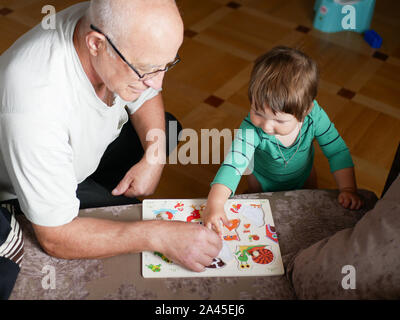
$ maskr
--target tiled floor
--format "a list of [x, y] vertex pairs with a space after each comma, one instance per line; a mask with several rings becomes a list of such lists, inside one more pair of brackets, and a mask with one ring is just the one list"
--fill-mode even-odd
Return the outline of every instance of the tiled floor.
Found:
[[[329, 115], [350, 148], [356, 168], [356, 175], [359, 187], [371, 190], [380, 196], [400, 138], [400, 2], [396, 0], [377, 0], [372, 26], [384, 39], [380, 50], [371, 49], [360, 34], [349, 32], [328, 34], [312, 29], [314, 1], [310, 0], [200, 0], [177, 0], [185, 23], [185, 40], [180, 52], [182, 63], [166, 75], [163, 93], [167, 111], [177, 116], [185, 128], [191, 128], [200, 134], [201, 129], [236, 129], [248, 111], [247, 85], [253, 61], [258, 55], [279, 44], [300, 48], [317, 61], [321, 70], [321, 83], [317, 99]], [[154, 198], [175, 198], [206, 197], [211, 182], [218, 168], [219, 164], [168, 164]], [[40, 9], [47, 4], [54, 5], [58, 11], [78, 1], [70, 0], [0, 0], [0, 53], [9, 47], [18, 37], [40, 21], [43, 16]], [[324, 188], [335, 188], [335, 182], [329, 170], [329, 164], [317, 146], [315, 164], [316, 164], [319, 187]], [[183, 153], [189, 145], [183, 140], [177, 152]], [[243, 178], [237, 192], [243, 191], [247, 186]]]

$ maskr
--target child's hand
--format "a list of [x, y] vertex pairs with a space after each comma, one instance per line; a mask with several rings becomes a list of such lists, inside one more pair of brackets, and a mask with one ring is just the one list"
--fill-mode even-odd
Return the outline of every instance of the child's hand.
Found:
[[203, 220], [204, 226], [210, 229], [215, 231], [222, 239], [222, 231], [223, 227], [222, 224], [225, 224], [226, 226], [230, 226], [230, 223], [226, 216], [224, 209], [224, 205], [226, 201], [231, 193], [231, 189], [222, 184], [217, 183], [212, 186], [207, 200], [207, 204], [203, 214]]
[[348, 208], [352, 210], [357, 210], [361, 208], [363, 204], [363, 202], [357, 193], [353, 190], [347, 190], [343, 189], [345, 190], [341, 190], [338, 197], [338, 201], [343, 207], [347, 209]]
[[228, 220], [223, 206], [221, 207], [210, 207], [208, 204], [204, 212], [204, 217], [203, 221], [205, 226], [211, 230], [215, 231], [222, 239], [223, 224], [230, 226], [230, 221]]

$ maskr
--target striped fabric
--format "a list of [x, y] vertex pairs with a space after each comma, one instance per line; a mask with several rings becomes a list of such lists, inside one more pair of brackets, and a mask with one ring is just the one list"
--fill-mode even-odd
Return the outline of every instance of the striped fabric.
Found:
[[23, 238], [22, 231], [15, 217], [15, 212], [16, 210], [14, 206], [7, 204], [3, 204], [0, 206], [11, 212], [11, 220], [10, 222], [11, 230], [5, 242], [1, 244], [0, 249], [0, 256], [8, 259], [21, 266], [22, 259], [24, 255], [24, 242]]

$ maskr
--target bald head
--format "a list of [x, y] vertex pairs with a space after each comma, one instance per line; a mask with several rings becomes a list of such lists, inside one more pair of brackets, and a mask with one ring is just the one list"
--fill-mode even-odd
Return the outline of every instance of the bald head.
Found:
[[[183, 23], [178, 9], [174, 0], [92, 0], [87, 17], [89, 22], [101, 29], [118, 47], [128, 51], [134, 50], [139, 55], [145, 53], [141, 51], [151, 52], [158, 51], [165, 49], [167, 45], [171, 46], [171, 42], [179, 47], [183, 38]], [[148, 57], [149, 61], [152, 57]]]
[[[175, 61], [177, 53], [183, 41], [183, 23], [178, 9], [174, 0], [91, 0], [89, 9], [83, 18], [78, 23], [74, 33], [74, 44], [84, 69], [93, 86], [99, 90], [105, 87], [111, 92], [117, 93], [123, 100], [132, 101], [139, 97], [141, 93], [149, 87], [157, 90], [161, 88], [165, 72], [156, 72], [165, 69], [169, 64]], [[91, 23], [100, 30], [96, 32], [89, 27]], [[151, 73], [153, 77], [142, 78], [146, 73]], [[116, 48], [114, 48], [106, 38], [106, 34]], [[118, 50], [121, 56], [117, 54]]]

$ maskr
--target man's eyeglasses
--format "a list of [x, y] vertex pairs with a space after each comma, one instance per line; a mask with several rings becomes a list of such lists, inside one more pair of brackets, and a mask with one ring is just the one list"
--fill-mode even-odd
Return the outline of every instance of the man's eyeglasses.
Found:
[[103, 35], [107, 40], [111, 46], [119, 56], [136, 74], [139, 78], [140, 80], [144, 81], [154, 77], [160, 73], [162, 72], [166, 72], [173, 67], [179, 62], [181, 61], [181, 60], [178, 54], [177, 55], [174, 61], [167, 64], [165, 68], [156, 70], [148, 73], [140, 74], [133, 65], [129, 63], [119, 50], [116, 47], [107, 35], [106, 35], [99, 29], [93, 25], [91, 23], [90, 28], [93, 30]]

